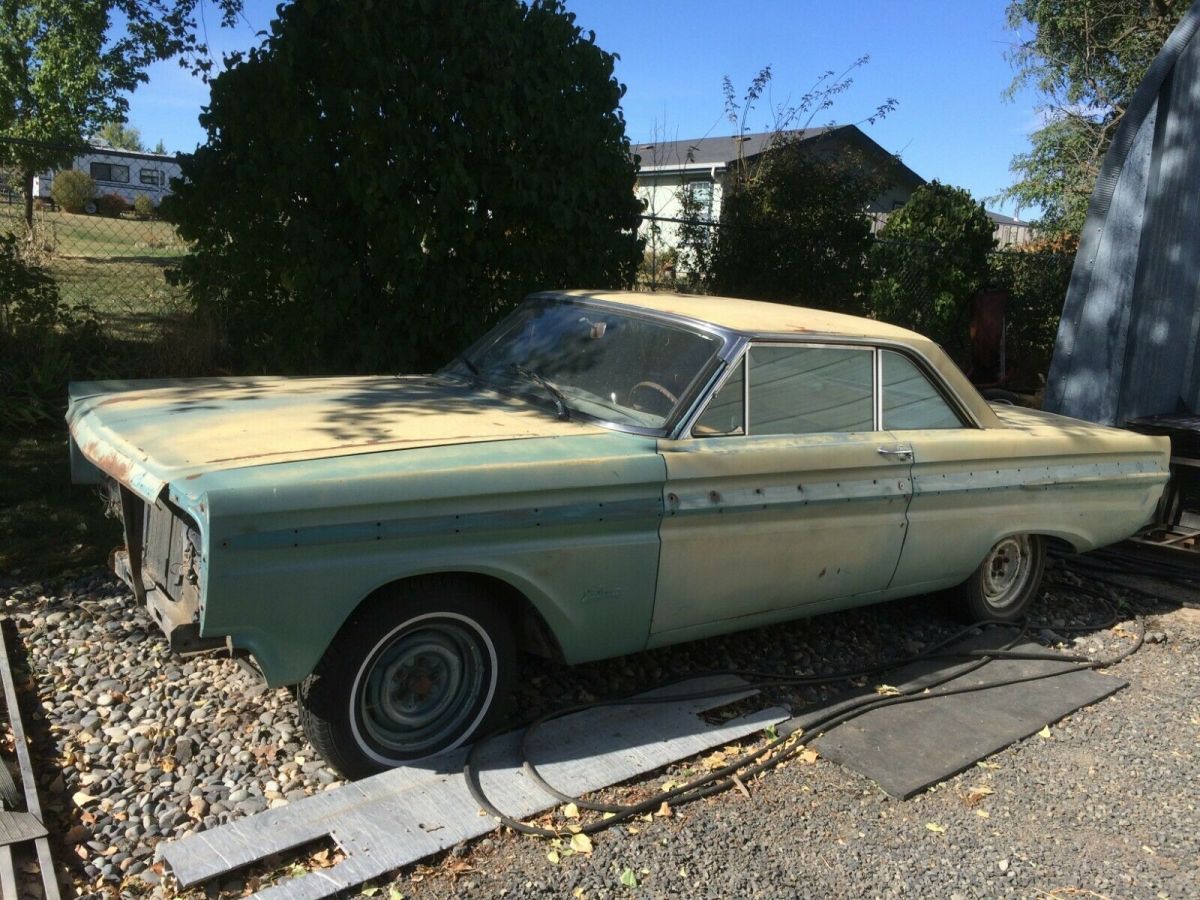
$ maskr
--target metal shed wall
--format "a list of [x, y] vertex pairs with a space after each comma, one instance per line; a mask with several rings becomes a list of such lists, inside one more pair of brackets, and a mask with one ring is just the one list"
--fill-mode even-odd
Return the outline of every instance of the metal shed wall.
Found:
[[1200, 411], [1200, 186], [1200, 0], [1196, 1], [1185, 15], [1150, 68], [1124, 116], [1106, 158], [1090, 204], [1066, 299], [1048, 380], [1044, 406], [1049, 410], [1096, 422], [1119, 425], [1138, 416]]

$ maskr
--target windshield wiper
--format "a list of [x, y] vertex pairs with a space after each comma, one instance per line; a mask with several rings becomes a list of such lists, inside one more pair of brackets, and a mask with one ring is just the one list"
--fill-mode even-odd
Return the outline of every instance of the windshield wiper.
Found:
[[518, 364], [511, 364], [510, 368], [526, 379], [534, 382], [544, 389], [552, 398], [556, 406], [559, 417], [565, 420], [570, 420], [570, 415], [565, 396], [561, 390], [549, 380], [539, 373]]

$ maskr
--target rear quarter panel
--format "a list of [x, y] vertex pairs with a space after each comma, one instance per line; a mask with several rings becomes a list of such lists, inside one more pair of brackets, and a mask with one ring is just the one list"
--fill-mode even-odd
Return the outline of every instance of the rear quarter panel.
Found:
[[894, 431], [895, 436], [914, 447], [913, 497], [908, 510], [909, 532], [893, 586], [957, 583], [969, 576], [993, 544], [1011, 533], [1035, 533], [1061, 539], [1082, 552], [1126, 538], [1151, 519], [1169, 475], [1169, 441], [1030, 410], [997, 407], [1001, 427], [944, 431]]

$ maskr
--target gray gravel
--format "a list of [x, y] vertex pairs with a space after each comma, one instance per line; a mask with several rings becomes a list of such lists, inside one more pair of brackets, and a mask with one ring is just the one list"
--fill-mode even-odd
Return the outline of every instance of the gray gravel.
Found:
[[[892, 801], [864, 778], [824, 760], [791, 763], [749, 784], [750, 797], [732, 792], [594, 836], [592, 854], [561, 854], [554, 864], [545, 841], [498, 833], [401, 872], [375, 896], [610, 896], [635, 893], [647, 896], [1020, 896], [1087, 891], [1110, 897], [1200, 896], [1200, 759], [1200, 612], [1128, 595], [1129, 609], [1148, 614], [1152, 642], [1117, 670], [1132, 687], [1051, 727], [1050, 738], [1030, 738], [912, 801]], [[154, 844], [340, 784], [304, 741], [288, 690], [264, 691], [226, 659], [172, 659], [157, 629], [117, 582], [100, 572], [57, 587], [0, 584], [5, 612], [18, 619], [45, 718], [34, 727], [51, 824], [65, 840], [57, 849], [80, 890], [174, 896], [153, 866]], [[665, 678], [718, 667], [826, 672], [921, 650], [958, 626], [937, 604], [923, 598], [576, 667], [527, 660], [516, 708], [527, 714], [582, 700], [639, 691]], [[1097, 617], [1094, 602], [1074, 590], [1081, 579], [1058, 567], [1034, 616], [1045, 623], [1040, 639], [1090, 652], [1111, 653], [1125, 639], [1108, 629], [1075, 635], [1068, 626]], [[839, 690], [831, 687], [776, 692], [772, 699], [801, 707]], [[641, 796], [674, 774], [670, 771], [608, 792], [613, 799]], [[247, 882], [234, 878], [221, 893], [238, 896]]]
[[4, 589], [4, 611], [19, 623], [44, 716], [31, 729], [43, 739], [36, 746], [50, 827], [64, 837], [57, 856], [70, 862], [70, 878], [79, 885], [112, 891], [119, 885], [150, 890], [162, 880], [154, 866], [154, 846], [161, 840], [201, 830], [342, 784], [304, 740], [289, 690], [266, 691], [227, 659], [172, 657], [159, 630], [121, 584], [101, 572], [46, 595], [39, 584]]

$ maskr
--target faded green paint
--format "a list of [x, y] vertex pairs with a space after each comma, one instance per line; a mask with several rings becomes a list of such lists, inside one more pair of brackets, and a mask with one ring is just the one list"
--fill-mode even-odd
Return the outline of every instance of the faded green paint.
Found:
[[[577, 662], [950, 586], [965, 579], [995, 542], [1013, 533], [1046, 533], [1086, 550], [1125, 537], [1150, 518], [1167, 478], [1167, 441], [1029, 411], [988, 407], [936, 346], [898, 329], [866, 322], [851, 337], [920, 353], [979, 427], [933, 431], [666, 439], [624, 433], [589, 422], [565, 421], [527, 402], [436, 378], [302, 379], [212, 379], [195, 382], [85, 383], [71, 387], [72, 474], [84, 482], [108, 474], [149, 502], [164, 496], [195, 523], [201, 537], [199, 631], [252, 652], [272, 685], [295, 683], [311, 671], [344, 621], [365, 597], [396, 580], [428, 573], [467, 572], [499, 579], [524, 595], [547, 623], [568, 662]], [[769, 305], [632, 295], [618, 302], [668, 313], [710, 311], [746, 334], [827, 331], [850, 319]]]
[[[205, 503], [210, 524], [206, 540], [207, 574], [202, 634], [231, 634], [236, 645], [252, 651], [272, 683], [290, 683], [308, 674], [348, 614], [371, 592], [397, 579], [435, 572], [472, 572], [495, 577], [521, 591], [545, 619], [568, 661], [577, 661], [643, 649], [652, 609], [664, 469], [652, 439], [605, 431], [599, 435], [531, 439], [371, 454], [209, 474], [193, 480], [174, 499], [187, 509]], [[240, 598], [239, 602], [213, 602], [212, 598]]]
[[910, 487], [907, 464], [877, 451], [890, 442], [886, 435], [853, 433], [799, 436], [723, 437], [664, 442], [660, 445], [667, 465], [666, 516], [662, 529], [662, 557], [652, 630], [657, 634], [845, 596], [869, 594], [886, 589], [901, 555]]

